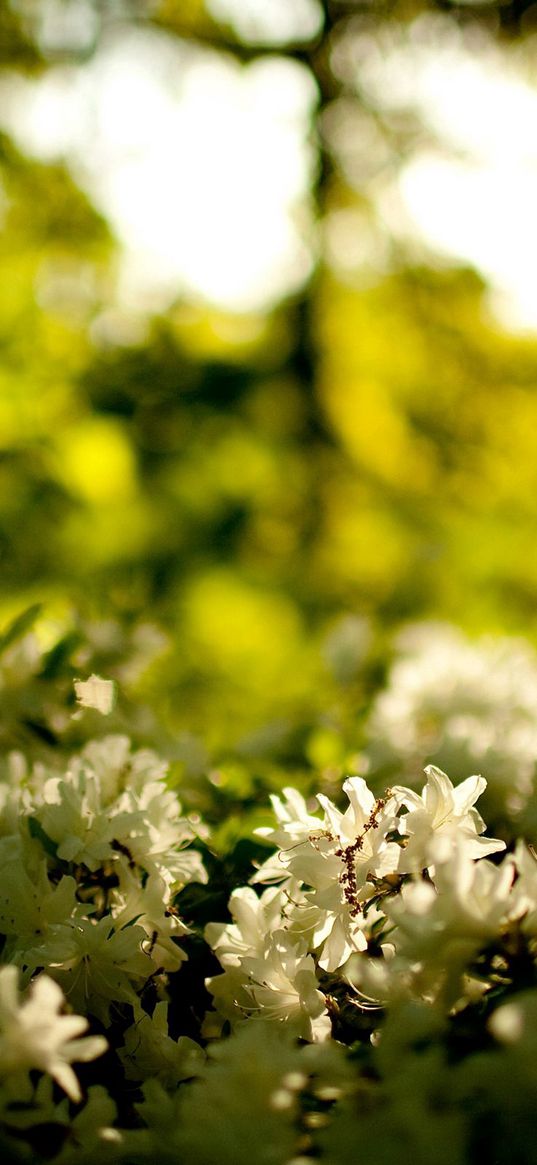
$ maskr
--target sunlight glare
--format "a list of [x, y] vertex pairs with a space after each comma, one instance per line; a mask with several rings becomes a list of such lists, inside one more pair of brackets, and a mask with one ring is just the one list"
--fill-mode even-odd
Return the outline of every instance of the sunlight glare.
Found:
[[471, 263], [490, 284], [489, 302], [506, 326], [521, 329], [537, 329], [537, 297], [535, 293], [535, 271], [537, 267], [537, 233], [535, 229], [535, 208], [537, 200], [537, 91], [516, 68], [516, 60], [485, 39], [476, 48], [457, 35], [435, 37], [435, 20], [417, 21], [405, 43], [370, 46], [360, 56], [360, 81], [368, 95], [386, 111], [415, 111], [426, 129], [398, 171], [398, 176], [377, 184], [376, 196], [387, 227], [403, 237], [420, 239], [449, 259]]
[[312, 266], [311, 242], [312, 226], [307, 194], [314, 162], [313, 147], [306, 142], [317, 91], [309, 73], [301, 64], [276, 56], [241, 67], [231, 57], [174, 44], [164, 36], [135, 32], [105, 46], [87, 66], [55, 70], [41, 82], [14, 81], [2, 102], [2, 120], [38, 157], [66, 156], [77, 178], [109, 220], [124, 249], [120, 278], [120, 300], [128, 306], [161, 310], [183, 292], [237, 311], [261, 310], [302, 286]]

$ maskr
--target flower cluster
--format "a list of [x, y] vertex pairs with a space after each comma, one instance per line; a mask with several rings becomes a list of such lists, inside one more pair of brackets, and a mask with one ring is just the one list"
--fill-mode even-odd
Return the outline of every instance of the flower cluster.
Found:
[[486, 859], [504, 850], [505, 842], [484, 835], [485, 825], [474, 805], [486, 785], [482, 777], [469, 778], [456, 787], [441, 770], [429, 765], [422, 793], [398, 785], [377, 800], [361, 777], [348, 777], [343, 786], [349, 806], [342, 812], [324, 795], [317, 796], [323, 816], [314, 816], [296, 790], [285, 789], [285, 800], [273, 797], [277, 828], [259, 831], [278, 848], [254, 875], [253, 882], [269, 885], [258, 897], [251, 888], [236, 889], [230, 900], [231, 924], [209, 924], [205, 934], [224, 970], [208, 982], [219, 1014], [235, 1027], [251, 1016], [294, 1023], [298, 1034], [308, 1039], [324, 1039], [330, 1034], [331, 978], [348, 974], [369, 992], [370, 982], [381, 983], [384, 996], [392, 979], [399, 984], [426, 960], [427, 992], [437, 988], [434, 975], [459, 969], [505, 925], [528, 914], [529, 884], [537, 879], [521, 847], [516, 858], [497, 865]]
[[484, 801], [488, 820], [511, 821], [528, 803], [534, 788], [537, 758], [537, 656], [529, 643], [513, 638], [484, 637], [472, 642], [457, 628], [440, 624], [417, 624], [400, 633], [397, 643], [398, 652], [385, 688], [374, 699], [367, 723], [368, 755], [372, 769], [404, 771], [410, 781], [426, 759], [465, 776], [476, 771], [486, 773], [487, 789]]
[[[367, 1142], [370, 1165], [381, 1165], [397, 1152], [405, 1165], [475, 1165], [482, 1160], [532, 1165], [530, 1128], [537, 1085], [537, 860], [532, 843], [491, 837], [475, 804], [487, 789], [484, 777], [470, 776], [455, 785], [443, 771], [430, 764], [422, 789], [395, 783], [378, 797], [360, 776], [346, 777], [339, 804], [320, 792], [311, 804], [293, 787], [273, 796], [274, 824], [257, 831], [255, 867], [248, 883], [228, 854], [220, 858], [196, 834], [167, 779], [166, 766], [151, 750], [133, 748], [125, 736], [113, 735], [89, 742], [65, 764], [27, 763], [19, 753], [8, 756], [0, 797], [0, 1145], [8, 1161], [56, 1165], [207, 1164], [217, 1159], [223, 1165], [350, 1165], [358, 1144]], [[114, 696], [108, 682], [93, 676], [77, 683], [78, 705], [108, 714]], [[500, 1115], [507, 1094], [509, 1120]], [[218, 1111], [218, 1133], [208, 1114]]]
[[[165, 997], [167, 978], [179, 969], [187, 956], [180, 942], [189, 932], [174, 906], [177, 893], [192, 881], [206, 882], [206, 874], [198, 851], [189, 847], [195, 835], [166, 779], [166, 765], [148, 749], [133, 751], [126, 736], [111, 736], [90, 743], [58, 771], [39, 762], [30, 767], [18, 753], [10, 756], [0, 798], [0, 936], [0, 1121], [11, 1134], [42, 1125], [60, 1126], [78, 1153], [86, 1119], [80, 1114], [75, 1125], [56, 1100], [54, 1089], [60, 1087], [74, 1103], [83, 1100], [82, 1090], [70, 1063], [99, 1057], [112, 1041], [127, 1079], [141, 1079], [147, 1073], [159, 1078], [185, 1078], [204, 1056], [200, 1048], [190, 1040], [176, 1042], [168, 1037], [167, 1002], [157, 1003], [159, 992]], [[93, 1115], [82, 1140], [95, 1135], [97, 1110], [103, 1130], [116, 1117], [116, 1105], [107, 1094], [92, 1087], [84, 1098]], [[88, 707], [101, 705], [107, 693], [98, 677], [92, 677], [93, 687], [80, 693]], [[99, 1033], [77, 1038], [90, 1026]], [[19, 1002], [19, 988], [26, 992]]]
[[206, 876], [198, 852], [186, 849], [194, 831], [182, 814], [176, 796], [165, 784], [165, 766], [150, 750], [131, 751], [127, 737], [116, 736], [93, 742], [72, 759], [65, 773], [56, 775], [37, 765], [29, 772], [14, 764], [11, 787], [5, 787], [5, 804], [0, 823], [0, 927], [5, 937], [4, 958], [20, 967], [26, 979], [43, 968], [59, 983], [74, 1009], [82, 1008], [107, 1026], [112, 1005], [125, 1003], [138, 1008], [140, 991], [155, 972], [177, 970], [185, 956], [177, 941], [187, 930], [173, 910], [174, 893], [191, 880], [204, 881]]

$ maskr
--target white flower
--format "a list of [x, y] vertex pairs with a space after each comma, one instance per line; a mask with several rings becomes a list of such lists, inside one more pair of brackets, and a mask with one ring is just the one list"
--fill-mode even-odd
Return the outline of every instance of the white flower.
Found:
[[114, 837], [127, 849], [131, 859], [149, 874], [153, 872], [161, 876], [169, 886], [181, 886], [191, 881], [206, 882], [207, 878], [200, 856], [196, 851], [186, 851], [184, 847], [194, 838], [194, 832], [188, 820], [181, 816], [181, 807], [174, 792], [166, 788], [163, 781], [147, 781], [139, 792], [129, 788], [118, 801], [117, 814], [114, 818]]
[[305, 839], [319, 827], [319, 819], [309, 812], [305, 801], [299, 792], [292, 787], [283, 788], [284, 800], [273, 793], [270, 798], [278, 825], [276, 829], [260, 828], [256, 831], [258, 835], [265, 838], [281, 848]]
[[77, 1038], [88, 1026], [87, 1020], [78, 1015], [62, 1015], [61, 1010], [64, 1004], [64, 998], [59, 986], [45, 975], [41, 975], [33, 984], [26, 999], [21, 1002], [17, 986], [18, 972], [14, 966], [6, 966], [0, 969], [0, 1079], [21, 1070], [38, 1069], [51, 1075], [73, 1101], [79, 1101], [81, 1096], [79, 1084], [71, 1065], [72, 1061], [86, 1061], [96, 1058], [106, 1050], [106, 1040], [99, 1036]]
[[156, 1079], [171, 1092], [183, 1081], [200, 1074], [205, 1062], [206, 1056], [201, 1047], [190, 1038], [183, 1036], [176, 1041], [168, 1036], [168, 1003], [158, 1002], [151, 1017], [145, 1012], [124, 1034], [124, 1047], [118, 1051], [128, 1080]]
[[[389, 931], [391, 949], [383, 989], [393, 996], [403, 991], [431, 1000], [442, 994], [445, 1007], [452, 1007], [465, 992], [462, 976], [465, 970], [480, 950], [495, 940], [510, 922], [516, 912], [511, 891], [516, 870], [513, 862], [505, 860], [498, 867], [486, 859], [474, 861], [468, 857], [463, 841], [460, 849], [453, 849], [449, 859], [435, 870], [434, 881], [415, 880], [403, 886], [400, 893], [385, 902], [384, 910], [389, 922], [395, 925]], [[358, 971], [358, 977], [363, 985], [371, 977]]]
[[263, 952], [269, 933], [282, 926], [282, 908], [286, 900], [280, 889], [272, 887], [266, 890], [259, 897], [251, 887], [239, 887], [231, 895], [228, 905], [234, 923], [209, 923], [205, 929], [205, 938], [214, 951], [219, 961], [224, 968], [231, 966], [240, 966], [243, 958], [248, 955], [258, 955]]
[[532, 936], [537, 936], [537, 859], [522, 840], [518, 840], [513, 857], [518, 876], [512, 890], [513, 905], [522, 930]]
[[106, 916], [97, 921], [91, 918], [81, 918], [70, 924], [50, 928], [46, 942], [24, 951], [24, 963], [33, 969], [45, 965], [49, 973], [61, 986], [71, 1005], [77, 1010], [86, 1010], [107, 1026], [110, 1022], [110, 1007], [116, 1003], [130, 1003], [135, 1009], [139, 1007], [138, 992], [153, 972], [155, 966], [143, 948], [147, 938], [146, 932], [140, 925], [128, 925], [117, 931], [112, 918]]
[[112, 710], [115, 698], [115, 689], [113, 681], [103, 679], [93, 673], [87, 681], [74, 680], [75, 693], [77, 701], [82, 708], [92, 708], [107, 716]]
[[399, 637], [398, 646], [400, 654], [391, 668], [386, 689], [375, 699], [367, 727], [369, 741], [368, 752], [374, 766], [397, 765], [410, 775], [426, 756], [449, 771], [459, 771], [464, 775], [481, 770], [487, 774], [487, 811], [502, 814], [516, 812], [531, 794], [536, 771], [537, 747], [537, 657], [532, 647], [521, 639], [488, 636], [472, 643], [457, 629], [448, 625], [423, 623], [408, 627]]
[[242, 969], [247, 975], [245, 990], [251, 1000], [251, 1013], [263, 1018], [284, 1021], [294, 1028], [298, 1036], [307, 1040], [327, 1038], [331, 1033], [331, 1025], [326, 1009], [326, 1000], [318, 985], [313, 958], [305, 952], [303, 944], [295, 945], [287, 931], [277, 931], [271, 938], [271, 942], [263, 957], [246, 957], [242, 962]]
[[[267, 888], [259, 898], [252, 889], [243, 887], [233, 892], [228, 904], [234, 921], [230, 924], [211, 923], [206, 927], [205, 934], [225, 972], [207, 981], [218, 1011], [234, 1025], [251, 1015], [291, 1022], [304, 1039], [323, 1038], [329, 1026], [326, 1014], [324, 997], [318, 990], [313, 959], [307, 954], [307, 945], [302, 936], [284, 928], [287, 921], [283, 913], [288, 897], [276, 887]], [[210, 1016], [206, 1030], [210, 1031]]]
[[398, 927], [398, 934], [390, 936], [397, 949], [411, 950], [412, 957], [434, 959], [440, 956], [440, 946], [447, 935], [452, 942], [469, 942], [471, 949], [496, 936], [504, 923], [514, 913], [511, 891], [515, 875], [514, 863], [505, 859], [499, 867], [485, 859], [477, 862], [469, 859], [464, 845], [452, 852], [450, 859], [435, 870], [434, 884], [422, 881], [413, 882], [403, 887], [400, 894], [386, 903], [384, 912]]
[[329, 1036], [331, 1028], [324, 996], [318, 987], [314, 961], [303, 942], [297, 943], [286, 930], [278, 930], [268, 936], [262, 953], [241, 957], [239, 964], [232, 964], [220, 975], [207, 980], [207, 986], [213, 995], [218, 1011], [235, 1026], [249, 1017], [286, 1023], [301, 1038], [309, 1040], [322, 1040]]
[[62, 876], [55, 886], [48, 878], [46, 861], [37, 842], [22, 834], [0, 839], [0, 934], [6, 936], [6, 944], [3, 950], [3, 957], [7, 962], [12, 956], [12, 951], [34, 943], [38, 936], [44, 937], [51, 925], [69, 920], [81, 912], [82, 908], [76, 899], [76, 882], [72, 877]]
[[82, 768], [91, 772], [97, 779], [101, 793], [103, 804], [110, 805], [128, 789], [140, 793], [148, 782], [164, 781], [167, 773], [167, 763], [150, 749], [142, 749], [131, 751], [131, 743], [128, 737], [123, 735], [109, 735], [100, 740], [92, 740], [85, 746], [80, 755], [72, 758], [69, 769], [74, 773]]
[[85, 866], [93, 872], [106, 863], [115, 863], [121, 881], [122, 872], [135, 865], [146, 873], [161, 876], [169, 886], [182, 886], [193, 880], [206, 881], [206, 875], [199, 853], [184, 850], [195, 834], [190, 824], [182, 815], [180, 804], [175, 794], [165, 784], [166, 765], [147, 749], [131, 753], [128, 738], [112, 736], [86, 746], [80, 756], [73, 757], [64, 776], [50, 776], [44, 783], [35, 816], [44, 833], [56, 844], [58, 857], [63, 861]]
[[112, 915], [115, 928], [120, 930], [136, 918], [137, 925], [145, 931], [148, 940], [142, 945], [151, 958], [155, 968], [172, 972], [177, 970], [187, 957], [185, 953], [174, 940], [188, 934], [189, 930], [175, 913], [169, 909], [170, 891], [164, 880], [156, 874], [151, 874], [142, 886], [130, 871], [123, 871], [121, 891], [114, 894], [112, 902]]
[[[350, 803], [344, 814], [322, 795], [317, 798], [324, 813], [323, 820], [306, 815], [301, 802], [290, 797], [291, 790], [287, 790], [286, 818], [282, 832], [275, 831], [282, 841], [299, 838], [284, 845], [275, 857], [269, 858], [252, 880], [257, 881], [281, 878], [281, 870], [293, 881], [287, 886], [290, 902], [299, 897], [286, 911], [289, 931], [309, 933], [311, 945], [319, 953], [319, 964], [325, 970], [334, 971], [344, 964], [352, 953], [365, 948], [368, 942], [365, 933], [378, 917], [373, 909], [365, 919], [361, 905], [374, 894], [375, 882], [397, 874], [402, 851], [397, 842], [387, 840], [387, 836], [396, 826], [397, 801], [392, 797], [376, 799], [362, 778], [351, 777], [342, 785]], [[295, 803], [301, 817], [295, 823], [289, 814]], [[299, 894], [290, 889], [291, 884], [299, 888]]]
[[91, 772], [82, 769], [73, 773], [68, 772], [64, 778], [50, 777], [45, 783], [42, 796], [43, 802], [37, 813], [39, 823], [48, 837], [57, 844], [57, 854], [62, 861], [83, 864], [94, 871], [106, 860], [115, 857], [111, 843], [114, 836], [114, 814], [102, 807], [99, 784]]
[[399, 868], [403, 872], [423, 869], [448, 856], [452, 845], [463, 847], [468, 858], [478, 858], [505, 849], [504, 841], [481, 836], [486, 825], [473, 805], [486, 787], [485, 778], [478, 776], [470, 777], [455, 787], [445, 773], [430, 764], [425, 770], [427, 781], [420, 794], [401, 786], [394, 786], [392, 792], [398, 803], [410, 811], [399, 818], [398, 829], [408, 840]]

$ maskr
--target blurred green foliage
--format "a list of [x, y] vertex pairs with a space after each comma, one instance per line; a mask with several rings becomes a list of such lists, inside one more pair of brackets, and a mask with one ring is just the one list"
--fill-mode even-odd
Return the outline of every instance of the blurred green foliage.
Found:
[[[263, 316], [225, 318], [221, 313], [180, 302], [135, 340], [102, 328], [113, 281], [115, 248], [107, 226], [64, 167], [24, 158], [5, 135], [0, 141], [0, 549], [0, 622], [3, 627], [36, 602], [35, 629], [42, 653], [33, 665], [30, 706], [7, 700], [4, 742], [19, 747], [31, 733], [37, 748], [60, 739], [76, 745], [77, 724], [70, 721], [70, 679], [95, 669], [118, 680], [122, 693], [117, 719], [168, 752], [203, 812], [230, 816], [230, 801], [251, 804], [281, 782], [279, 766], [295, 777], [313, 765], [325, 769], [327, 785], [361, 743], [361, 715], [384, 676], [387, 635], [403, 620], [435, 616], [459, 622], [469, 631], [518, 631], [535, 639], [537, 472], [533, 441], [537, 423], [537, 342], [505, 335], [483, 315], [483, 285], [471, 270], [403, 265], [363, 288], [322, 266], [302, 297]], [[164, 0], [156, 4], [95, 5], [93, 31], [82, 53], [94, 52], [103, 28], [115, 20], [150, 23], [243, 56], [264, 46], [246, 47], [199, 2]], [[75, 47], [47, 45], [40, 33], [47, 4], [20, 2], [1, 7], [0, 64], [7, 69], [46, 70], [56, 59], [76, 59]], [[315, 71], [323, 102], [339, 87], [328, 69], [330, 34], [352, 11], [369, 20], [410, 20], [425, 4], [356, 5], [328, 4], [325, 31], [309, 45], [288, 46]], [[353, 198], [334, 156], [319, 178], [319, 214]], [[525, 6], [465, 5], [464, 18], [515, 26]], [[48, 704], [48, 680], [64, 685], [64, 711]], [[211, 810], [198, 779], [211, 767]], [[231, 814], [228, 836], [241, 831]], [[147, 710], [134, 717], [134, 701]]]

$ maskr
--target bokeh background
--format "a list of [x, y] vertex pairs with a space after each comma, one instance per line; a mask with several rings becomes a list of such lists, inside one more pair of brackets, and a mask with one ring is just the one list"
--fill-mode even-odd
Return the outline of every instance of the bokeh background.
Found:
[[[531, 835], [537, 728], [537, 5], [519, 0], [471, 3], [379, 0], [3, 0], [0, 11], [0, 586], [2, 746], [36, 753], [75, 746], [86, 731], [126, 731], [164, 751], [191, 810], [204, 813], [224, 846], [261, 818], [269, 791], [287, 782], [336, 790], [343, 771], [413, 780], [430, 759], [450, 766], [453, 778], [478, 770], [488, 776], [491, 823], [522, 815]], [[118, 704], [110, 723], [73, 718], [72, 678], [93, 671], [118, 681]]]

